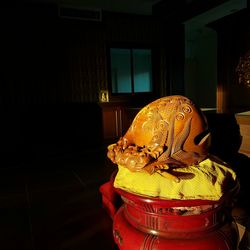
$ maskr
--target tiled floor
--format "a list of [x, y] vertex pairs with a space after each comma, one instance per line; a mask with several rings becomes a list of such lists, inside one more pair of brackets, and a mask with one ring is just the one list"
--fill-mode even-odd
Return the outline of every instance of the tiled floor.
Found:
[[35, 161], [4, 167], [2, 164], [0, 171], [0, 249], [5, 250], [56, 250], [60, 249], [67, 250], [103, 249], [112, 250], [117, 249], [112, 237], [112, 221], [102, 207], [99, 186], [108, 180], [115, 167], [109, 161], [102, 152], [88, 152], [80, 155], [55, 158], [44, 160], [40, 159]]

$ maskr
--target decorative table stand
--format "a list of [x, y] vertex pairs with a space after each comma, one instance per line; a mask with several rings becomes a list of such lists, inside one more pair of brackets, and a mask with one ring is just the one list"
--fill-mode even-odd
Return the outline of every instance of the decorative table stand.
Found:
[[[130, 193], [120, 189], [115, 189], [121, 197], [124, 203], [115, 215], [113, 225], [113, 233], [115, 241], [120, 250], [158, 250], [162, 249], [175, 250], [236, 250], [238, 243], [238, 232], [236, 224], [232, 218], [231, 214], [232, 200], [238, 189], [238, 185], [218, 201], [198, 200], [168, 200], [142, 196]], [[182, 212], [184, 208], [184, 215]], [[202, 211], [198, 210], [202, 208]]]

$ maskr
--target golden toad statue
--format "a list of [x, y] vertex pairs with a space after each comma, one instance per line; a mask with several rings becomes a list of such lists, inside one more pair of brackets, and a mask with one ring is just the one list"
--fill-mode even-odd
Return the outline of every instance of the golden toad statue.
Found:
[[113, 163], [121, 165], [133, 172], [140, 171], [145, 171], [151, 174], [157, 172], [169, 179], [179, 182], [180, 180], [174, 173], [175, 168], [185, 167], [196, 164], [204, 160], [208, 154], [209, 141], [210, 135], [205, 117], [200, 110], [194, 104], [191, 100], [186, 97], [178, 95], [163, 97], [152, 102], [147, 105], [139, 111], [125, 135], [119, 139], [117, 143], [108, 146], [108, 156]]

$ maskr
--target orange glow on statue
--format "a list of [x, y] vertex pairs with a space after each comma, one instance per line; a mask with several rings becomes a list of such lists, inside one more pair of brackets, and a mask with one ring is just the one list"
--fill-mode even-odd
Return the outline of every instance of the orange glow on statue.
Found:
[[152, 102], [140, 110], [134, 119], [130, 127], [123, 137], [121, 137], [117, 143], [108, 146], [108, 156], [113, 163], [121, 165], [128, 168], [131, 172], [140, 171], [145, 171], [151, 174], [157, 172], [169, 179], [179, 182], [180, 180], [174, 173], [174, 168], [184, 167], [197, 164], [205, 159], [208, 155], [208, 151], [210, 143], [210, 135], [205, 117], [199, 109], [187, 97], [176, 95], [174, 96], [169, 96], [158, 99]]

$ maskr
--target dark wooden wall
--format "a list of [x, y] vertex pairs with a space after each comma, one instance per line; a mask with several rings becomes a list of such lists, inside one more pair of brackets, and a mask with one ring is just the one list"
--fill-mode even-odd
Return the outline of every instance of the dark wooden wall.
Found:
[[167, 36], [161, 21], [151, 17], [110, 13], [106, 12], [103, 13], [103, 20], [100, 22], [58, 18], [58, 10], [56, 5], [28, 4], [21, 4], [13, 8], [8, 8], [7, 13], [4, 17], [4, 21], [8, 26], [6, 26], [6, 62], [6, 69], [5, 90], [3, 100], [14, 103], [39, 103], [62, 102], [97, 102], [99, 89], [108, 89], [107, 64], [107, 46], [114, 43], [145, 45], [152, 46], [154, 55], [155, 82], [157, 81], [157, 89], [158, 93], [165, 88], [166, 82], [165, 75], [166, 49], [167, 45], [165, 37]]

